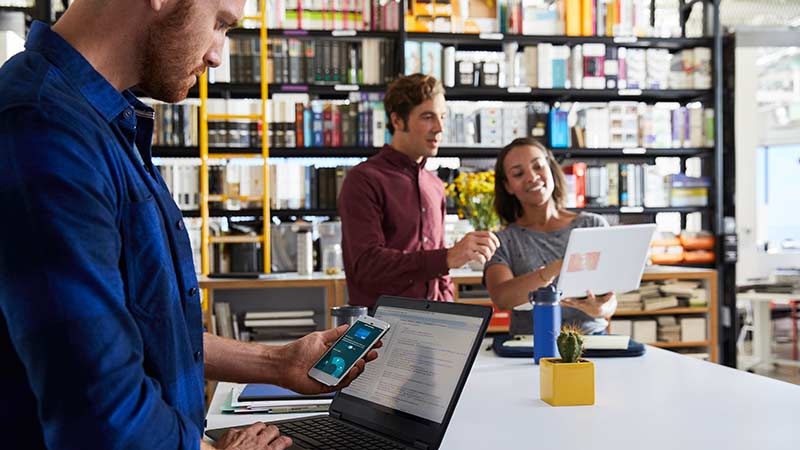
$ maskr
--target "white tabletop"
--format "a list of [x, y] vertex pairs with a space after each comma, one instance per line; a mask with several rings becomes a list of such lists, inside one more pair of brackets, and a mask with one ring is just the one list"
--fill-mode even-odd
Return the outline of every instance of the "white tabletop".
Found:
[[[477, 359], [446, 433], [441, 449], [543, 449], [570, 448], [601, 449], [747, 449], [796, 449], [800, 442], [800, 387], [787, 383], [679, 355], [665, 350], [649, 347], [645, 356], [637, 358], [596, 358], [596, 405], [581, 407], [551, 407], [539, 399], [539, 368], [531, 360], [498, 358], [484, 346]], [[229, 392], [231, 384], [220, 384], [208, 414], [208, 427], [213, 428], [288, 418], [284, 416], [255, 415], [243, 416], [223, 415], [218, 412], [223, 392]]]

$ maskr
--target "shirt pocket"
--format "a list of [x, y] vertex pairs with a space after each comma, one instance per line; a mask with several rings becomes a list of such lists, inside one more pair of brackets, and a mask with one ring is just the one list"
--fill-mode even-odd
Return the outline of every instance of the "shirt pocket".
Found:
[[122, 219], [123, 261], [126, 284], [126, 303], [133, 313], [142, 316], [167, 320], [171, 316], [178, 297], [174, 271], [158, 207], [154, 197], [149, 196], [140, 201], [134, 201], [126, 205]]

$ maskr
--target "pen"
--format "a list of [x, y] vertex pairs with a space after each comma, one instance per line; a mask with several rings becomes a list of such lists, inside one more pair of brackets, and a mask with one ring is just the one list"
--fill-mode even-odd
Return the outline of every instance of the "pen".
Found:
[[316, 412], [323, 412], [329, 410], [329, 405], [326, 404], [322, 405], [296, 406], [278, 407], [268, 409], [268, 413], [273, 414], [305, 413]]

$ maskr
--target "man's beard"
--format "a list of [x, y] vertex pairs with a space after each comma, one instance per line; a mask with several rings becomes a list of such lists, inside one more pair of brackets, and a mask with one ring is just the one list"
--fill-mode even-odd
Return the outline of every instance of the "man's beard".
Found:
[[171, 15], [152, 25], [148, 34], [142, 65], [142, 77], [139, 87], [149, 96], [157, 100], [172, 103], [185, 99], [191, 86], [188, 80], [191, 75], [203, 71], [204, 67], [192, 68], [193, 60], [192, 55], [194, 48], [191, 38], [192, 33], [186, 26], [193, 8], [191, 0], [182, 0]]

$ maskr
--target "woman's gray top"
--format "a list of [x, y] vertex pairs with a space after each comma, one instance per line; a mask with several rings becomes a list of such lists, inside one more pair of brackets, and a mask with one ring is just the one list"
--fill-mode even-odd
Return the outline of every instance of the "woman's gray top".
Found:
[[[608, 222], [603, 217], [596, 214], [581, 212], [571, 223], [564, 227], [550, 232], [542, 232], [528, 229], [513, 223], [503, 230], [496, 233], [501, 244], [483, 270], [494, 264], [503, 264], [510, 268], [515, 277], [523, 275], [551, 262], [564, 257], [571, 230], [575, 228], [596, 227], [608, 226]], [[608, 325], [607, 319], [599, 318], [593, 318], [578, 309], [567, 307], [562, 307], [562, 322], [578, 325], [585, 334], [589, 334], [603, 331]]]

